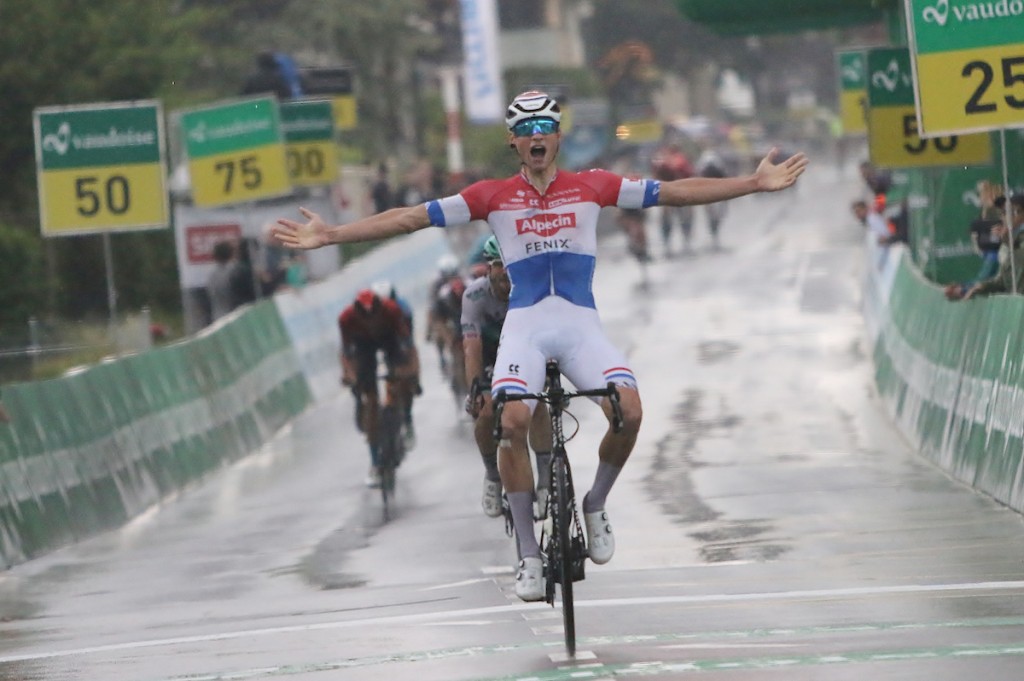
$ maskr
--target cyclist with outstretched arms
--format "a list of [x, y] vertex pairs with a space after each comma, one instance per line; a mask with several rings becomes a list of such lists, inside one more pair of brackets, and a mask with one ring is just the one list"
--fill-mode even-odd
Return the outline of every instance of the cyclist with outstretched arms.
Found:
[[[558, 169], [560, 107], [543, 92], [530, 91], [517, 96], [507, 109], [508, 142], [519, 158], [521, 171], [509, 178], [476, 182], [455, 195], [409, 207], [389, 210], [345, 225], [328, 226], [318, 214], [300, 207], [305, 223], [281, 218], [275, 234], [289, 248], [316, 248], [327, 244], [380, 239], [433, 226], [445, 227], [479, 219], [487, 221], [498, 240], [512, 287], [491, 388], [492, 392], [541, 392], [548, 358], [556, 359], [567, 378], [580, 390], [604, 388], [608, 382], [618, 385], [624, 426], [618, 433], [611, 428], [611, 407], [606, 398], [601, 402], [610, 425], [599, 447], [599, 463], [595, 479], [583, 502], [590, 557], [597, 564], [607, 563], [614, 551], [614, 539], [604, 503], [635, 443], [643, 412], [636, 380], [622, 353], [610, 343], [599, 321], [591, 286], [595, 265], [598, 215], [602, 207], [637, 208], [707, 204], [758, 192], [778, 191], [792, 186], [808, 165], [807, 157], [799, 153], [776, 164], [774, 148], [750, 175], [726, 178], [688, 178], [671, 181], [630, 180], [603, 170], [571, 172]], [[512, 513], [521, 556], [515, 591], [522, 600], [541, 600], [544, 596], [541, 558], [532, 518], [533, 477], [526, 442], [533, 402], [510, 402], [502, 412], [503, 439], [499, 445], [499, 468]]]

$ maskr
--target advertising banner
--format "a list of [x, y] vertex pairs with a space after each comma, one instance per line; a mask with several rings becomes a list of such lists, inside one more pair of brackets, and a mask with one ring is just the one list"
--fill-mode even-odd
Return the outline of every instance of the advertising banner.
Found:
[[498, 39], [498, 26], [496, 0], [460, 0], [464, 63], [464, 96], [467, 119], [471, 122], [483, 124], [503, 122], [506, 102], [502, 83]]

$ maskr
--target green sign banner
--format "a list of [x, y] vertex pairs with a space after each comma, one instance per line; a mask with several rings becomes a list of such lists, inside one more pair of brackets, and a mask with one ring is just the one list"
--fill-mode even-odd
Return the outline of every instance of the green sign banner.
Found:
[[925, 54], [1016, 44], [1024, 41], [1024, 0], [906, 0], [908, 25], [913, 27], [917, 54]]
[[855, 50], [851, 51], [842, 51], [837, 54], [840, 78], [840, 85], [842, 90], [864, 90], [866, 86], [866, 56], [864, 50]]
[[191, 159], [226, 154], [261, 146], [276, 144], [282, 141], [280, 129], [277, 100], [271, 97], [267, 97], [193, 110], [182, 114], [181, 121], [187, 152]]
[[333, 108], [330, 101], [292, 101], [280, 103], [281, 124], [285, 141], [289, 143], [321, 141], [333, 141], [335, 128], [334, 123]]
[[86, 107], [61, 107], [37, 109], [35, 113], [36, 134], [40, 168], [44, 171], [51, 170], [129, 164], [162, 162], [162, 127], [159, 103], [154, 102], [131, 104], [106, 104]]
[[909, 51], [905, 48], [877, 48], [869, 50], [867, 55], [868, 99], [871, 107], [914, 105], [914, 98], [912, 72]]

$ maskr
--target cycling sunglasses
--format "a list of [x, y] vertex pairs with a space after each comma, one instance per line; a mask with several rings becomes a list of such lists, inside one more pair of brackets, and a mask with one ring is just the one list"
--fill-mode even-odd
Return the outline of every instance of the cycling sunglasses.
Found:
[[549, 118], [532, 118], [520, 122], [513, 126], [511, 130], [514, 137], [529, 137], [538, 133], [546, 135], [558, 132], [559, 128], [559, 123]]

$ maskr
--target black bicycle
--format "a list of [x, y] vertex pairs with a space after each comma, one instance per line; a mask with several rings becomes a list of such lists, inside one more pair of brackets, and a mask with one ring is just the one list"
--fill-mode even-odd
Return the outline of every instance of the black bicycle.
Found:
[[394, 379], [388, 376], [387, 383], [386, 399], [380, 406], [377, 422], [377, 453], [384, 522], [389, 521], [395, 490], [396, 470], [404, 458], [405, 454], [404, 425], [405, 420], [401, 400], [397, 399], [395, 387], [401, 379]]
[[[550, 533], [546, 522], [540, 538], [545, 586], [545, 601], [554, 607], [556, 584], [560, 586], [566, 651], [570, 657], [575, 655], [576, 647], [573, 583], [585, 579], [585, 561], [588, 555], [585, 532], [582, 527], [577, 509], [570, 465], [564, 445], [578, 433], [579, 422], [567, 409], [571, 400], [580, 397], [609, 397], [613, 412], [612, 427], [615, 432], [620, 432], [623, 422], [618, 390], [612, 382], [602, 389], [573, 392], [566, 391], [561, 384], [561, 374], [557, 361], [547, 360], [545, 390], [539, 393], [512, 394], [502, 391], [495, 397], [495, 441], [501, 441], [501, 416], [505, 403], [512, 401], [533, 400], [547, 404], [549, 408], [552, 432], [551, 485], [546, 514], [550, 521]], [[575, 421], [577, 430], [566, 438], [561, 419], [564, 413]]]
[[[384, 384], [384, 400], [377, 404], [376, 426], [374, 430], [377, 453], [377, 467], [380, 477], [379, 489], [381, 493], [383, 518], [385, 523], [391, 519], [396, 482], [396, 470], [406, 455], [405, 434], [404, 398], [402, 387], [406, 379], [387, 374], [378, 377]], [[362, 429], [363, 412], [368, 406], [365, 401], [373, 398], [354, 387], [353, 393], [357, 402], [357, 422]]]

